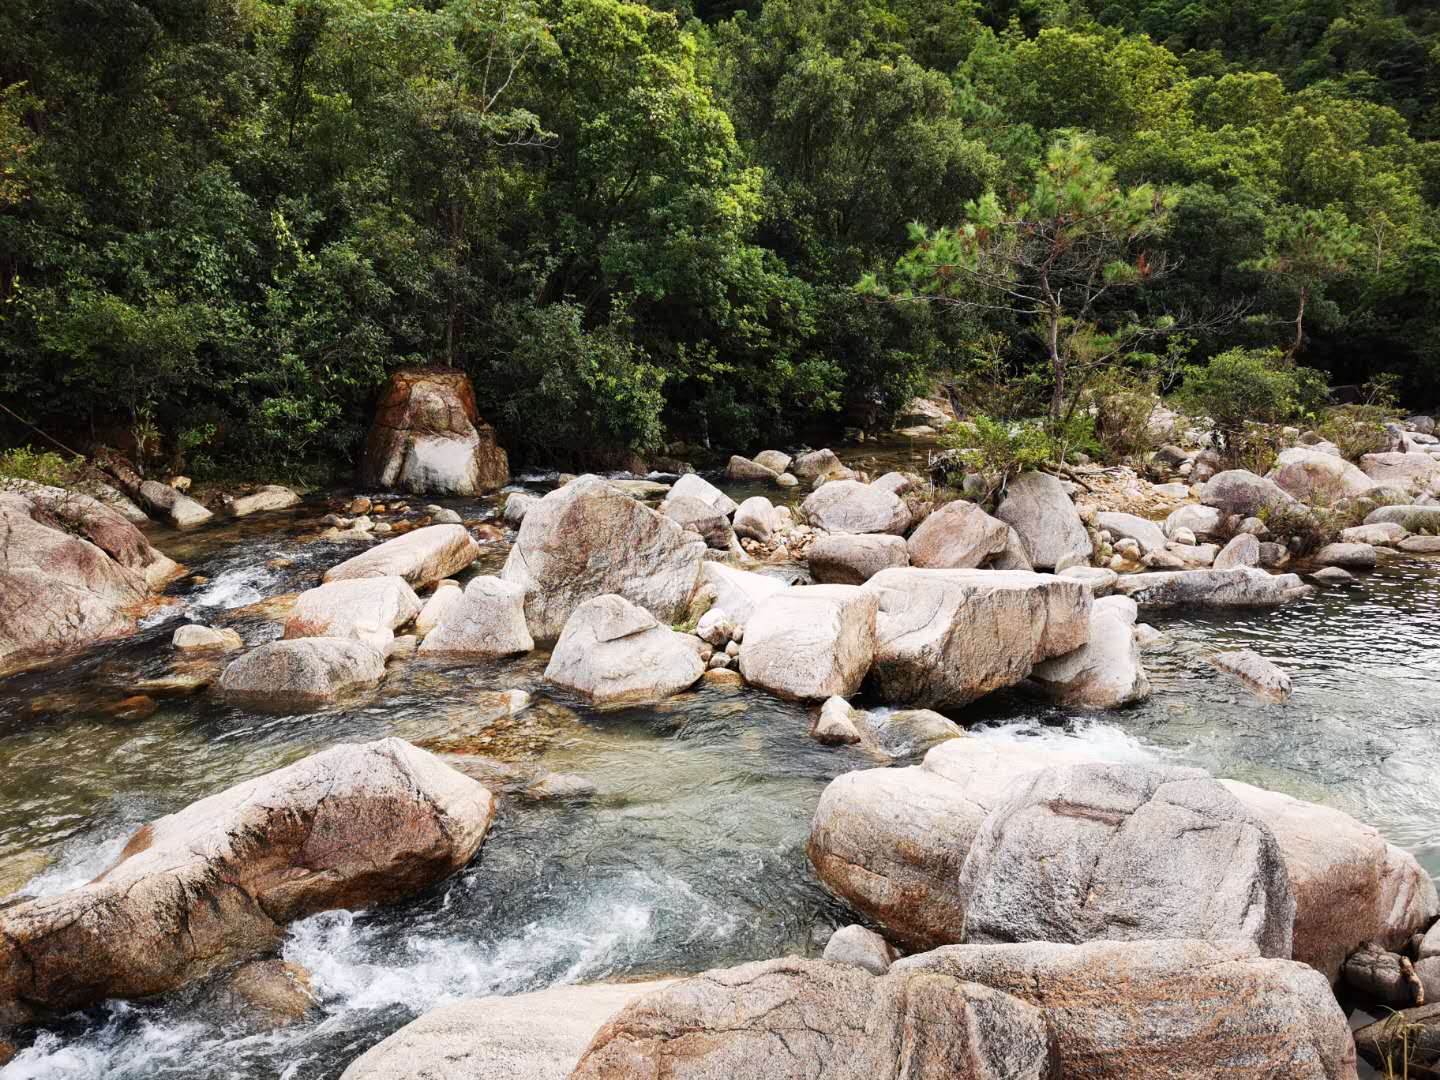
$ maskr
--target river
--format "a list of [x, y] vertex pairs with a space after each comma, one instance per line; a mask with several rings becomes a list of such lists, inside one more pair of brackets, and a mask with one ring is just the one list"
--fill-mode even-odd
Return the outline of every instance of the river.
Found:
[[[175, 663], [168, 638], [183, 618], [235, 626], [252, 646], [279, 632], [250, 604], [312, 586], [323, 570], [360, 549], [311, 539], [324, 507], [314, 500], [299, 508], [181, 535], [156, 528], [152, 542], [208, 580], [171, 588], [179, 602], [135, 637], [95, 649], [74, 661], [0, 682], [0, 905], [63, 890], [87, 881], [117, 854], [127, 834], [147, 820], [331, 744], [395, 734], [436, 750], [483, 753], [585, 777], [596, 789], [593, 797], [540, 803], [506, 798], [482, 853], [463, 873], [409, 903], [372, 913], [325, 913], [292, 926], [283, 955], [311, 969], [323, 1002], [312, 1021], [259, 1035], [189, 999], [103, 1006], [40, 1029], [2, 1075], [8, 1080], [183, 1078], [190, 1080], [319, 1080], [336, 1077], [362, 1051], [430, 1007], [461, 998], [526, 991], [554, 984], [686, 972], [816, 948], [829, 928], [851, 921], [811, 873], [803, 849], [811, 814], [825, 783], [841, 772], [876, 764], [857, 749], [820, 747], [807, 737], [809, 711], [752, 689], [706, 687], [654, 707], [598, 712], [543, 685], [544, 656], [480, 665], [398, 660], [380, 689], [355, 702], [311, 714], [274, 716], [225, 705], [206, 695], [166, 697], [146, 719], [116, 719], [105, 709]], [[1279, 610], [1152, 618], [1168, 642], [1145, 656], [1155, 694], [1137, 708], [1097, 715], [1050, 707], [1004, 692], [952, 715], [980, 738], [1061, 740], [1105, 760], [1160, 760], [1193, 766], [1344, 808], [1440, 873], [1440, 561], [1401, 557], [1359, 581]], [[1292, 673], [1296, 693], [1284, 704], [1262, 704], [1208, 666], [1208, 653], [1241, 646], [1254, 647]], [[509, 718], [495, 692], [519, 688], [534, 695], [531, 708]], [[495, 515], [495, 500], [441, 501], [469, 518]], [[506, 548], [489, 547], [483, 567], [498, 568]]]

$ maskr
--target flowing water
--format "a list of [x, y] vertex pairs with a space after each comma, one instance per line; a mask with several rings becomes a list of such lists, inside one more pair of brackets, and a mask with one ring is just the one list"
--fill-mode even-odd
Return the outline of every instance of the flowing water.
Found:
[[[323, 1001], [313, 1020], [278, 1032], [255, 1034], [193, 993], [167, 1002], [110, 1004], [32, 1033], [4, 1078], [331, 1079], [364, 1050], [426, 1009], [454, 1000], [567, 983], [692, 971], [788, 953], [813, 953], [829, 928], [850, 920], [814, 879], [803, 850], [810, 817], [824, 785], [839, 772], [876, 765], [859, 750], [820, 747], [807, 737], [808, 711], [751, 689], [706, 687], [654, 707], [598, 712], [543, 685], [543, 655], [485, 665], [398, 660], [378, 692], [321, 712], [277, 717], [232, 707], [204, 695], [167, 697], [144, 719], [118, 719], [111, 708], [141, 681], [206, 661], [177, 661], [167, 641], [182, 619], [235, 626], [251, 646], [277, 635], [263, 601], [312, 586], [322, 571], [359, 549], [310, 539], [324, 507], [316, 504], [182, 535], [157, 530], [155, 543], [208, 581], [183, 580], [169, 591], [180, 603], [152, 617], [143, 633], [65, 664], [0, 680], [0, 898], [1, 905], [74, 887], [104, 868], [137, 825], [222, 788], [338, 742], [397, 735], [438, 751], [480, 753], [580, 776], [595, 786], [591, 797], [537, 803], [506, 797], [482, 853], [462, 874], [406, 904], [378, 912], [323, 914], [292, 926], [283, 954], [310, 969]], [[1152, 619], [1169, 642], [1146, 656], [1155, 695], [1137, 708], [1095, 717], [999, 694], [953, 715], [982, 738], [1063, 740], [1105, 760], [1159, 760], [1192, 765], [1345, 808], [1440, 872], [1440, 696], [1440, 560], [1395, 559], [1361, 581], [1280, 610]], [[1254, 647], [1292, 672], [1297, 692], [1286, 704], [1262, 704], [1212, 670], [1204, 658], [1218, 648]], [[534, 704], [512, 718], [497, 703], [497, 690], [529, 690]], [[456, 503], [466, 519], [494, 515], [492, 502]], [[506, 546], [493, 544], [481, 567], [498, 568]]]

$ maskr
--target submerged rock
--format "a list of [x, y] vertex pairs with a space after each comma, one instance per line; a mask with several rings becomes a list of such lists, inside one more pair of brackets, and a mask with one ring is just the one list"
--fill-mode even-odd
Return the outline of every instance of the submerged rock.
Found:
[[555, 646], [545, 673], [545, 680], [579, 693], [596, 705], [628, 704], [658, 701], [695, 684], [706, 670], [697, 647], [699, 640], [659, 624], [652, 614], [618, 595], [603, 595], [579, 605], [571, 616]]
[[[598, 476], [583, 476], [547, 495], [527, 512], [500, 577], [526, 589], [525, 614], [532, 635], [541, 645], [556, 641], [573, 611], [587, 600], [614, 593], [642, 607], [666, 625], [678, 622], [684, 615], [699, 578], [706, 544], [669, 518], [640, 504]], [[684, 494], [679, 483], [673, 491]]]
[[480, 417], [469, 377], [458, 370], [433, 367], [410, 367], [393, 372], [378, 401], [361, 466], [361, 481], [372, 488], [434, 494], [472, 495], [497, 489], [509, 482], [508, 457], [497, 443], [494, 429]]
[[524, 611], [525, 593], [520, 586], [493, 576], [478, 576], [468, 583], [458, 601], [447, 605], [433, 630], [425, 636], [418, 650], [421, 655], [481, 658], [494, 658], [530, 652], [535, 644], [527, 624]]
[[965, 899], [965, 942], [978, 944], [1021, 941], [1082, 942], [1101, 940], [1135, 941], [1167, 939], [1232, 940], [1252, 942], [1264, 956], [1290, 957], [1295, 907], [1280, 849], [1269, 827], [1215, 780], [1198, 770], [1146, 765], [1081, 765], [1047, 768], [1022, 779], [979, 829], [961, 870], [958, 891]]
[[1088, 640], [1091, 597], [1088, 588], [1074, 580], [1020, 571], [940, 570], [911, 568], [885, 569], [863, 587], [878, 598], [875, 659], [872, 674], [883, 701], [939, 708], [966, 704], [994, 690], [1020, 683], [1038, 662], [1073, 651]]
[[323, 577], [326, 582], [350, 579], [394, 576], [402, 578], [413, 587], [422, 587], [451, 576], [469, 566], [481, 553], [479, 546], [463, 525], [429, 525], [387, 541], [331, 568]]
[[134, 998], [160, 993], [274, 949], [289, 922], [333, 908], [358, 909], [403, 899], [464, 867], [482, 844], [495, 810], [490, 792], [410, 744], [394, 738], [334, 747], [210, 797], [144, 827], [131, 838], [117, 862], [87, 885], [0, 913], [0, 1021], [23, 1024], [113, 998]]
[[990, 987], [1025, 1000], [1041, 1010], [1057, 1042], [1058, 1075], [1068, 1080], [1195, 1080], [1200, 1077], [1224, 1077], [1228, 1080], [1346, 1080], [1355, 1076], [1355, 1050], [1345, 1017], [1322, 975], [1290, 960], [1259, 958], [1244, 944], [1174, 940], [1072, 944], [953, 945], [896, 962], [890, 974], [930, 972]]
[[348, 692], [377, 686], [385, 674], [385, 655], [372, 644], [349, 638], [309, 637], [269, 642], [234, 660], [226, 668], [219, 681], [219, 690], [227, 699], [259, 709], [283, 711], [318, 707]]
[[926, 972], [878, 977], [853, 966], [786, 957], [709, 972], [683, 980], [631, 1002], [601, 1028], [572, 1073], [572, 1080], [661, 1077], [671, 1080], [911, 1080], [922, 1077], [989, 1078], [1012, 1080], [1052, 1080], [1053, 1037], [1037, 1009], [1001, 992]]
[[784, 697], [817, 700], [837, 695], [847, 697], [858, 690], [875, 654], [878, 597], [855, 586], [816, 585], [787, 588], [760, 602], [745, 625], [739, 652], [739, 668], [746, 682]]
[[1198, 607], [1234, 607], [1238, 608], [1279, 606], [1309, 595], [1314, 590], [1294, 574], [1273, 575], [1258, 568], [1237, 567], [1232, 569], [1208, 569], [1147, 573], [1121, 576], [1116, 584], [1117, 591], [1134, 599], [1141, 608]]
[[1287, 699], [1294, 690], [1290, 677], [1270, 661], [1253, 650], [1245, 649], [1215, 654], [1210, 661], [1216, 668], [1233, 676], [1257, 696], [1267, 700], [1278, 702]]

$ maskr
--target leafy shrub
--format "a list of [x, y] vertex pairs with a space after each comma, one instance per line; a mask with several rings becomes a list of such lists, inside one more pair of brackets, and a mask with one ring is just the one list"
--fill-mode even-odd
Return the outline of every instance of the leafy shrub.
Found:
[[1398, 409], [1398, 396], [1396, 390], [1396, 378], [1392, 375], [1384, 374], [1371, 381], [1365, 388], [1365, 401], [1356, 404], [1337, 406], [1328, 409], [1316, 430], [1322, 437], [1334, 443], [1347, 460], [1357, 461], [1364, 454], [1382, 452], [1387, 448], [1389, 437], [1384, 425], [1397, 417]]
[[1338, 539], [1339, 532], [1347, 524], [1337, 513], [1322, 507], [1308, 507], [1301, 504], [1281, 504], [1261, 511], [1259, 516], [1276, 539], [1294, 539], [1293, 551], [1299, 555], [1307, 555]]
[[1016, 475], [1063, 459], [1065, 452], [1063, 440], [1057, 438], [1044, 423], [1037, 421], [1006, 423], [982, 414], [956, 426], [940, 440], [947, 451], [942, 460], [940, 468], [942, 482], [959, 488], [967, 475], [980, 476], [984, 491], [971, 493], [979, 496], [976, 501], [987, 501]]
[[80, 457], [67, 457], [52, 451], [38, 451], [28, 445], [0, 453], [0, 479], [15, 479], [53, 486], [66, 487], [73, 483], [85, 460]]
[[1157, 449], [1169, 438], [1170, 432], [1156, 432], [1152, 426], [1152, 420], [1160, 402], [1154, 379], [1113, 368], [1101, 374], [1087, 395], [1093, 414], [1094, 439], [1103, 457], [1112, 461], [1138, 457]]
[[1322, 373], [1295, 365], [1276, 350], [1231, 349], [1212, 358], [1208, 364], [1186, 366], [1182, 400], [1194, 414], [1210, 418], [1220, 450], [1231, 464], [1238, 464], [1245, 458], [1257, 458], [1271, 439], [1256, 429], [1300, 421], [1318, 413], [1324, 400], [1325, 382]]

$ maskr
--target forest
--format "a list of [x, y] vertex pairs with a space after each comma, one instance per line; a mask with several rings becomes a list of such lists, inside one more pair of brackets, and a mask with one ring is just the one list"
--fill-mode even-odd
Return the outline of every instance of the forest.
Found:
[[887, 425], [916, 393], [941, 383], [973, 415], [1104, 425], [1107, 394], [1193, 391], [1315, 369], [1291, 384], [1373, 385], [1417, 408], [1440, 399], [1440, 8], [1421, 0], [679, 0], [678, 6], [606, 0], [7, 0], [0, 9], [0, 426], [8, 442], [110, 445], [167, 467], [299, 477], [350, 465], [384, 372], [400, 364], [450, 364], [472, 375], [482, 410], [517, 460], [611, 467], [657, 452], [670, 440], [743, 451], [818, 430]]

